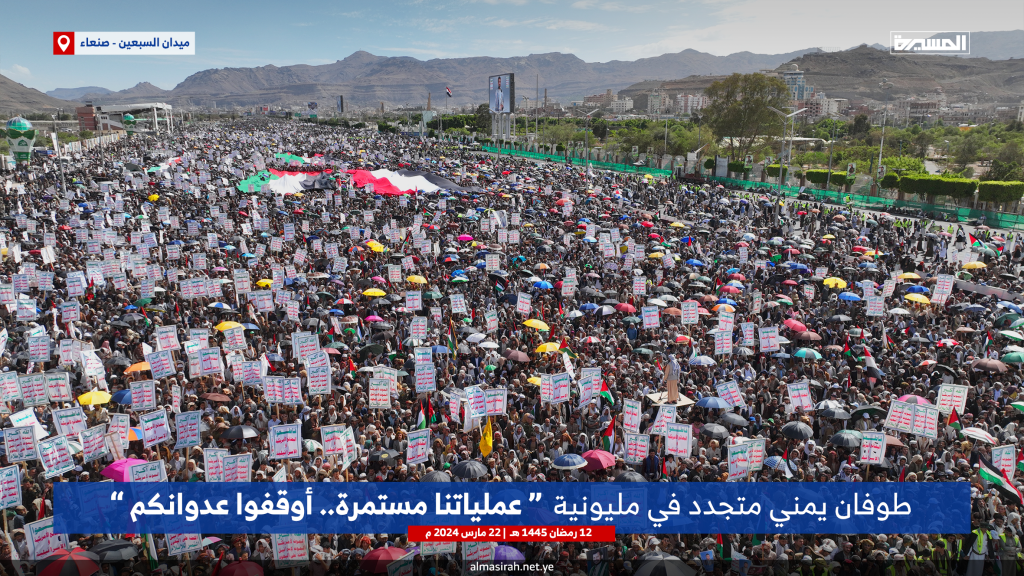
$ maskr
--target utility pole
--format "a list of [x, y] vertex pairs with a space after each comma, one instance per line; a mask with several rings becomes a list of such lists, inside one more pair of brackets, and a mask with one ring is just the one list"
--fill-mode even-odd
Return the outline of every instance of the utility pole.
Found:
[[886, 79], [882, 79], [884, 80], [879, 84], [879, 88], [885, 90], [886, 94], [885, 107], [883, 111], [883, 118], [878, 161], [878, 166], [882, 166], [882, 158], [884, 147], [885, 126], [886, 126], [888, 102], [891, 89], [894, 85]]
[[[807, 110], [807, 108], [803, 108], [794, 112], [787, 114], [773, 107], [768, 106], [769, 109], [779, 115], [783, 120], [784, 133], [782, 138], [785, 138], [785, 124], [786, 120], [791, 120], [789, 155], [791, 156], [792, 152], [792, 146], [793, 134], [795, 131], [795, 116]], [[779, 194], [782, 195], [782, 185], [784, 174], [786, 171], [786, 165], [790, 160], [785, 153], [785, 142], [784, 140], [780, 149], [781, 155], [779, 173]]]
[[830, 146], [828, 168], [828, 172], [826, 182], [826, 190], [830, 189], [831, 181], [830, 183], [832, 169], [833, 155], [834, 141], [836, 137], [836, 119], [830, 114], [829, 116], [832, 126], [830, 142]]
[[62, 193], [66, 193], [66, 179], [63, 168], [62, 155], [60, 151], [59, 140], [59, 135], [57, 131], [57, 126], [56, 122], [60, 109], [58, 109], [58, 114], [51, 115], [54, 121], [54, 147], [55, 147], [58, 159], [58, 164], [61, 176], [61, 189]]

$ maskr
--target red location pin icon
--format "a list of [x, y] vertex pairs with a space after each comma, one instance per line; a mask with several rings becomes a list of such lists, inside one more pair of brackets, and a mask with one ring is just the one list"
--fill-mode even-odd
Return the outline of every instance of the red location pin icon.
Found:
[[75, 54], [74, 37], [74, 32], [53, 32], [53, 55], [71, 55]]

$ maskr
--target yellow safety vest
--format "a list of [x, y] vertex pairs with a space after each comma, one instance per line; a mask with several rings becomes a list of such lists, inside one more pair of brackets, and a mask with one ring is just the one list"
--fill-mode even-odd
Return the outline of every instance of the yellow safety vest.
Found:
[[976, 539], [973, 545], [973, 552], [977, 554], [984, 554], [986, 550], [985, 548], [987, 535], [985, 530], [976, 529], [971, 532], [976, 535]]

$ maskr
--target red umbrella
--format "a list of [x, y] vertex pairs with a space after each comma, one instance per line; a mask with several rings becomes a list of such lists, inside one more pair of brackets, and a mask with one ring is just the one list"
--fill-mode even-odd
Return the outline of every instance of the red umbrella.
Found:
[[636, 308], [628, 303], [621, 303], [614, 306], [615, 309], [621, 312], [629, 313], [631, 314], [636, 312]]
[[387, 573], [387, 565], [406, 555], [406, 551], [402, 549], [393, 547], [382, 547], [372, 551], [365, 556], [360, 565], [361, 569], [367, 573]]
[[651, 228], [654, 226], [653, 222], [648, 221], [644, 221], [639, 224], [644, 227]]
[[98, 562], [99, 558], [96, 554], [86, 551], [79, 547], [77, 547], [70, 551], [62, 549], [47, 557], [36, 564], [36, 576], [90, 576], [99, 570]]
[[787, 279], [782, 282], [783, 285], [790, 286], [796, 286], [799, 284], [795, 281], [790, 279]]
[[784, 321], [784, 325], [797, 332], [803, 332], [807, 331], [807, 327], [802, 323], [796, 320], [791, 318]]
[[586, 471], [594, 471], [609, 468], [615, 465], [615, 458], [613, 454], [603, 450], [595, 449], [583, 453], [582, 456], [588, 463], [583, 469]]
[[728, 279], [733, 280], [741, 281], [741, 282], [746, 280], [745, 276], [743, 274], [737, 273], [733, 273], [728, 276]]
[[236, 561], [223, 568], [220, 572], [220, 576], [263, 576], [264, 572], [263, 567], [254, 562], [246, 561]]

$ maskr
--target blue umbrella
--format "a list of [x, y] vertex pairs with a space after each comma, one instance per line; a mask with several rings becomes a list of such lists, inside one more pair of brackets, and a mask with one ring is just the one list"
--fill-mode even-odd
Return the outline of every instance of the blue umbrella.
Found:
[[261, 328], [257, 325], [250, 323], [243, 323], [242, 325], [244, 329], [249, 330], [261, 330]]
[[280, 362], [286, 361], [285, 360], [281, 355], [273, 353], [267, 353], [266, 356], [269, 361]]
[[859, 268], [870, 269], [876, 269], [878, 265], [872, 262], [864, 262], [858, 265]]
[[553, 465], [554, 468], [562, 470], [568, 470], [582, 468], [587, 465], [587, 461], [581, 456], [577, 454], [565, 454], [555, 459]]
[[345, 312], [341, 310], [335, 309], [331, 309], [330, 308], [329, 313], [338, 315], [342, 316], [345, 315]]
[[843, 292], [837, 297], [841, 300], [850, 301], [861, 301], [861, 298], [855, 294], [851, 292]]
[[111, 398], [112, 402], [119, 404], [127, 405], [132, 403], [131, 393], [131, 389], [125, 389], [114, 393]]
[[1017, 305], [1007, 301], [998, 301], [997, 306], [1009, 309], [1019, 314], [1024, 314], [1024, 311]]
[[705, 265], [702, 261], [695, 259], [688, 259], [687, 261], [686, 259], [686, 264], [691, 266], [702, 267]]
[[723, 297], [723, 298], [718, 299], [717, 304], [727, 304], [732, 306], [736, 306], [737, 305], [736, 301], [733, 300], [728, 298]]
[[777, 353], [772, 355], [772, 357], [778, 358], [782, 358], [787, 359], [791, 357], [789, 354], [783, 353]]
[[984, 306], [976, 304], [972, 304], [964, 308], [964, 310], [974, 313], [978, 313], [986, 311], [988, 309]]
[[550, 282], [544, 281], [538, 281], [533, 284], [534, 287], [540, 289], [549, 289], [553, 288], [552, 284]]
[[598, 305], [594, 303], [585, 303], [579, 307], [579, 309], [585, 311], [596, 310], [598, 307]]
[[257, 256], [256, 254], [250, 253], [246, 252], [248, 253], [244, 253], [240, 256], [247, 258], [256, 258]]
[[726, 274], [731, 274], [736, 273], [740, 271], [740, 270], [741, 269], [733, 267], [735, 268], [731, 268], [726, 271]]
[[436, 345], [431, 348], [433, 354], [450, 354], [451, 350], [445, 346]]
[[715, 396], [708, 396], [699, 400], [696, 404], [699, 407], [705, 408], [724, 409], [731, 407], [729, 403], [723, 398]]
[[586, 243], [596, 243], [597, 240], [594, 238], [589, 237], [585, 237], [582, 241]]
[[780, 456], [770, 456], [764, 460], [764, 466], [771, 468], [775, 470], [780, 470], [786, 467], [786, 460]]
[[930, 292], [928, 288], [918, 285], [913, 285], [906, 290], [907, 293], [919, 293], [926, 294]]
[[126, 310], [133, 310], [138, 309], [136, 306], [132, 305], [127, 305], [123, 308]]
[[229, 305], [225, 303], [217, 302], [208, 305], [209, 308], [224, 309], [232, 310], [233, 308]]

